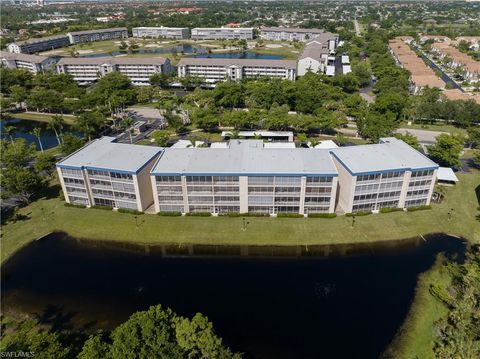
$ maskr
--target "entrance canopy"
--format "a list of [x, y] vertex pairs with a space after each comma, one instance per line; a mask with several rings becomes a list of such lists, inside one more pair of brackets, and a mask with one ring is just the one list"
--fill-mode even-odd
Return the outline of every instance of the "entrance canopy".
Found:
[[439, 167], [437, 173], [437, 178], [440, 184], [441, 183], [455, 183], [459, 181], [454, 172], [451, 168], [447, 167]]

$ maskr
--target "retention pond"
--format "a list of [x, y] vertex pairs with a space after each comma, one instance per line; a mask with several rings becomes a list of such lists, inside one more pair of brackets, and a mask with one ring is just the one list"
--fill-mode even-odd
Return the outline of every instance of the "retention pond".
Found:
[[108, 329], [124, 321], [135, 311], [147, 309], [150, 305], [159, 304], [170, 307], [183, 316], [193, 316], [197, 311], [207, 315], [230, 348], [244, 353], [246, 358], [376, 358], [384, 351], [403, 322], [413, 299], [418, 275], [431, 267], [440, 252], [450, 257], [463, 257], [465, 242], [442, 234], [420, 239], [381, 243], [377, 245], [346, 245], [307, 247], [292, 247], [152, 246], [148, 247], [72, 239], [60, 233], [54, 233], [25, 247], [6, 262], [2, 269], [2, 310], [37, 315], [41, 320], [61, 326], [95, 329], [100, 328]]

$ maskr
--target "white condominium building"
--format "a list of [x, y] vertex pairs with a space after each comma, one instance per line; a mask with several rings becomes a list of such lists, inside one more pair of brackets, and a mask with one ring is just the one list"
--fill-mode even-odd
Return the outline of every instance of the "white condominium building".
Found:
[[203, 78], [205, 82], [212, 83], [228, 80], [234, 81], [238, 81], [244, 78], [250, 78], [263, 76], [275, 78], [279, 78], [294, 81], [296, 77], [296, 71], [297, 63], [293, 60], [242, 59], [201, 58], [192, 58], [182, 58], [178, 64], [178, 76], [181, 77], [191, 76]]
[[338, 207], [344, 212], [373, 211], [383, 208], [402, 208], [429, 205], [435, 182], [438, 165], [402, 141], [395, 138], [382, 138], [379, 144], [366, 145], [346, 147], [330, 150], [339, 173], [339, 190]]
[[20, 53], [15, 53], [0, 51], [0, 60], [3, 66], [12, 69], [25, 69], [35, 74], [52, 68], [56, 64], [56, 60], [53, 58], [42, 56], [33, 55]]
[[114, 138], [104, 137], [93, 141], [64, 159], [57, 164], [57, 170], [64, 195], [67, 203], [89, 206], [97, 205], [144, 211], [154, 203], [150, 177], [150, 171], [162, 150], [161, 148], [155, 147], [115, 143]]
[[295, 28], [273, 27], [266, 27], [260, 29], [260, 38], [264, 40], [273, 41], [298, 41], [305, 42], [311, 40], [320, 35], [324, 33], [324, 31], [320, 29], [311, 29]]
[[176, 39], [185, 39], [189, 38], [190, 33], [189, 28], [169, 27], [165, 27], [138, 27], [132, 28], [132, 37], [143, 38], [143, 37], [150, 38], [158, 38], [160, 37]]
[[14, 42], [9, 44], [7, 48], [9, 52], [16, 53], [34, 54], [39, 52], [51, 50], [57, 48], [64, 47], [70, 45], [70, 41], [68, 35], [58, 35], [56, 36], [52, 36], [41, 38], [37, 38]]
[[222, 27], [220, 28], [193, 28], [191, 31], [191, 38], [201, 40], [215, 40], [224, 39], [231, 40], [236, 39], [253, 40], [253, 28], [232, 28]]
[[199, 148], [165, 149], [152, 170], [151, 177], [156, 211], [228, 213], [232, 212], [243, 213], [250, 212], [270, 214], [285, 213], [307, 214], [312, 213], [333, 213], [335, 208], [335, 196], [337, 189], [337, 172], [331, 157], [327, 151], [301, 148], [265, 148], [262, 140], [231, 140], [226, 148]]
[[128, 38], [128, 33], [127, 28], [124, 27], [120, 28], [115, 28], [101, 29], [82, 31], [76, 31], [68, 33], [69, 40], [71, 44], [91, 42], [106, 40], [117, 39]]
[[160, 57], [138, 58], [119, 57], [111, 58], [83, 58], [62, 58], [57, 65], [57, 72], [70, 74], [78, 83], [88, 83], [95, 82], [98, 78], [115, 71], [119, 72], [128, 76], [134, 85], [148, 85], [150, 76], [156, 73], [170, 73], [172, 69], [169, 59]]
[[322, 33], [306, 43], [303, 51], [299, 57], [298, 62], [298, 75], [303, 76], [309, 71], [316, 73], [326, 73], [327, 66], [331, 65], [329, 62], [329, 58], [334, 55], [338, 42], [338, 35], [330, 33]]
[[99, 205], [143, 211], [153, 205], [156, 212], [207, 212], [216, 214], [232, 212], [243, 213], [249, 212], [270, 214], [287, 213], [309, 214], [318, 213], [347, 213], [365, 211], [377, 211], [383, 208], [407, 208], [429, 204], [437, 174], [438, 165], [402, 141], [394, 138], [382, 138], [378, 144], [323, 149], [317, 148], [295, 148], [292, 142], [282, 142], [265, 143], [261, 140], [233, 140], [216, 144], [206, 148], [198, 147], [164, 148], [115, 143], [113, 138], [104, 138], [94, 141], [58, 163], [57, 168], [67, 203], [90, 206]]

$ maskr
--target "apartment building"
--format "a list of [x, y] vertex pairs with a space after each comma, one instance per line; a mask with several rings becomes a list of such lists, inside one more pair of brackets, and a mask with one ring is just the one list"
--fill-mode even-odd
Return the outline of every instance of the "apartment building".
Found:
[[68, 33], [69, 42], [72, 44], [81, 43], [100, 41], [107, 40], [128, 38], [128, 32], [127, 28], [124, 27], [120, 28], [113, 28], [101, 29], [82, 31], [76, 31]]
[[310, 29], [296, 28], [274, 27], [265, 27], [260, 29], [260, 38], [264, 40], [273, 41], [296, 41], [305, 42], [311, 40], [324, 33], [324, 31], [320, 29]]
[[63, 73], [70, 74], [77, 82], [87, 84], [97, 81], [101, 77], [112, 72], [119, 72], [128, 76], [133, 85], [148, 85], [150, 76], [155, 73], [164, 73], [168, 74], [172, 71], [172, 67], [168, 58], [159, 57], [139, 58], [118, 57], [110, 58], [62, 58], [57, 65], [57, 73]]
[[[298, 59], [298, 75], [301, 76], [305, 75], [309, 71], [316, 73], [327, 73], [327, 66], [334, 66], [334, 60], [332, 64], [331, 58], [335, 53], [339, 38], [338, 35], [330, 33], [322, 33], [306, 43], [304, 49]], [[335, 59], [334, 55], [332, 59]]]
[[30, 39], [11, 43], [7, 46], [8, 51], [13, 53], [34, 54], [39, 52], [46, 51], [70, 45], [70, 41], [68, 35], [59, 35], [55, 36], [51, 36], [47, 37]]
[[0, 60], [2, 65], [8, 68], [13, 69], [25, 69], [29, 71], [34, 74], [48, 70], [52, 68], [57, 63], [56, 59], [48, 57], [28, 54], [19, 53], [15, 53], [0, 51]]
[[220, 39], [232, 40], [236, 39], [251, 40], [253, 39], [253, 28], [237, 28], [221, 27], [219, 28], [193, 28], [191, 31], [191, 38], [199, 40], [222, 40]]
[[234, 212], [241, 213], [250, 212], [270, 214], [287, 213], [334, 213], [337, 181], [337, 171], [330, 156], [327, 151], [301, 148], [266, 148], [262, 140], [231, 140], [225, 148], [190, 148], [166, 149], [159, 158], [151, 172], [151, 177], [156, 211], [199, 212], [223, 213]]
[[164, 38], [181, 39], [185, 39], [189, 38], [190, 34], [189, 28], [171, 27], [165, 27], [138, 27], [132, 28], [132, 36], [139, 38], [158, 38], [162, 37]]
[[444, 89], [446, 85], [444, 81], [439, 78], [431, 68], [427, 66], [423, 60], [414, 52], [406, 42], [410, 42], [410, 38], [406, 37], [401, 37], [389, 41], [389, 50], [397, 64], [410, 72], [411, 92], [414, 93], [418, 93], [423, 87], [434, 87]]
[[437, 54], [441, 59], [448, 59], [446, 65], [453, 69], [460, 69], [463, 73], [465, 80], [471, 83], [476, 82], [480, 80], [480, 62], [475, 60], [467, 54], [461, 52], [450, 44], [448, 43], [438, 42], [431, 45], [431, 47], [433, 52]]
[[150, 171], [161, 152], [161, 148], [155, 147], [115, 143], [113, 137], [105, 137], [93, 141], [64, 159], [56, 165], [66, 203], [89, 206], [97, 205], [144, 211], [154, 203], [152, 188], [150, 184]]
[[297, 63], [293, 60], [277, 60], [255, 59], [232, 59], [210, 58], [195, 58], [182, 58], [177, 66], [178, 77], [182, 77], [191, 76], [203, 78], [208, 83], [214, 83], [227, 80], [236, 81], [246, 78], [258, 77], [262, 76], [285, 79], [294, 81], [296, 78], [296, 71]]
[[349, 212], [368, 211], [374, 211], [384, 208], [405, 208], [429, 204], [435, 182], [438, 165], [402, 141], [395, 138], [382, 138], [378, 144], [344, 147], [330, 150], [335, 164], [338, 170], [338, 181], [339, 191], [337, 211]]

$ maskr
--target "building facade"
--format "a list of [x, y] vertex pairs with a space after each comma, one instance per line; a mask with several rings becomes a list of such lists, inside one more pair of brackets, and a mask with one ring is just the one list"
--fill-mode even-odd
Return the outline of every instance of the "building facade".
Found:
[[253, 40], [253, 28], [234, 28], [222, 27], [220, 28], [195, 28], [191, 29], [191, 38], [199, 40], [218, 40], [222, 39], [231, 40], [237, 39], [242, 40]]
[[178, 76], [183, 77], [189, 76], [202, 78], [206, 83], [213, 83], [227, 80], [238, 81], [244, 78], [265, 77], [279, 78], [294, 81], [296, 78], [296, 61], [290, 60], [275, 60], [253, 59], [231, 59], [209, 58], [182, 58], [177, 66]]
[[338, 207], [342, 212], [377, 211], [383, 208], [406, 208], [429, 204], [433, 191], [438, 165], [402, 141], [395, 138], [382, 138], [379, 144], [346, 147], [330, 150], [339, 173], [339, 188]]
[[128, 32], [127, 28], [121, 27], [123, 28], [113, 28], [92, 30], [82, 31], [76, 31], [68, 33], [69, 42], [72, 44], [81, 43], [100, 41], [107, 40], [128, 38]]
[[39, 52], [46, 51], [70, 45], [70, 41], [68, 35], [60, 35], [56, 36], [52, 36], [41, 38], [37, 38], [11, 43], [7, 47], [9, 52], [15, 53], [34, 54]]
[[438, 165], [402, 141], [394, 138], [382, 138], [378, 144], [322, 149], [275, 146], [282, 143], [265, 143], [261, 140], [232, 140], [206, 148], [198, 147], [164, 148], [115, 143], [113, 138], [106, 137], [94, 141], [58, 163], [57, 169], [67, 203], [90, 206], [99, 205], [143, 211], [188, 213], [205, 212], [216, 214], [231, 213], [260, 213], [274, 215], [281, 213], [293, 213], [297, 214], [375, 212], [383, 208], [410, 208], [429, 204], [437, 175]]
[[57, 170], [66, 202], [71, 204], [89, 206], [95, 205], [144, 211], [154, 203], [152, 188], [150, 184], [150, 171], [162, 149], [154, 147], [115, 143], [114, 138], [105, 137], [92, 141], [81, 149], [57, 163]]
[[320, 35], [324, 34], [324, 31], [320, 29], [310, 29], [296, 28], [274, 27], [265, 27], [260, 29], [260, 38], [264, 40], [271, 41], [296, 41], [305, 42], [313, 39]]
[[150, 38], [160, 38], [158, 37], [177, 39], [185, 39], [189, 38], [190, 34], [189, 28], [167, 27], [138, 27], [132, 28], [132, 37], [143, 38], [143, 37]]
[[327, 69], [327, 66], [332, 66], [329, 60], [335, 53], [339, 39], [338, 35], [330, 33], [322, 33], [306, 43], [304, 49], [300, 55], [298, 61], [298, 66], [297, 70], [300, 77], [310, 71], [316, 73], [326, 73]]
[[18, 53], [13, 53], [2, 51], [0, 51], [0, 60], [3, 66], [12, 69], [25, 69], [29, 71], [34, 74], [48, 70], [54, 67], [57, 61], [53, 58], [28, 54]]
[[185, 213], [206, 212], [217, 214], [232, 212], [243, 213], [249, 212], [269, 214], [288, 213], [306, 214], [311, 213], [332, 213], [335, 209], [335, 203], [337, 172], [330, 156], [327, 151], [298, 148], [287, 148], [283, 149], [265, 148], [262, 140], [231, 140], [226, 148], [197, 148], [165, 149], [152, 170], [151, 175], [156, 212], [173, 211]]
[[80, 83], [91, 83], [96, 81], [107, 74], [113, 72], [119, 72], [129, 77], [133, 85], [148, 85], [150, 76], [156, 73], [163, 74], [167, 74], [172, 71], [172, 67], [168, 58], [157, 57], [151, 58], [138, 58], [116, 57], [114, 58], [62, 58], [57, 65], [57, 72], [69, 74], [73, 76], [74, 80]]

